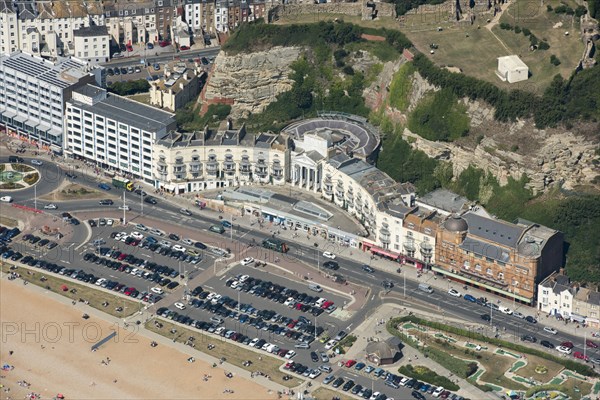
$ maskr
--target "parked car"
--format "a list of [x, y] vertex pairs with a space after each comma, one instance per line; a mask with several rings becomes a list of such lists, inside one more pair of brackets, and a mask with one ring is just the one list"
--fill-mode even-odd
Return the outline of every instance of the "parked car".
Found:
[[456, 290], [452, 288], [448, 290], [448, 294], [452, 295], [451, 296], [459, 298], [462, 297], [461, 293]]

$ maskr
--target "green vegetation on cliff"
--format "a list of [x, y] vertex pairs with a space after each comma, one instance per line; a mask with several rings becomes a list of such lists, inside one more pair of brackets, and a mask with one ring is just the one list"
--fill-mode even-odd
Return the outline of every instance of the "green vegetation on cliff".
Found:
[[389, 103], [391, 106], [401, 111], [407, 111], [410, 101], [409, 95], [410, 95], [412, 88], [412, 77], [415, 70], [413, 63], [404, 63], [394, 75], [390, 86]]
[[409, 129], [413, 132], [418, 134], [423, 138], [434, 141], [451, 141], [466, 135], [469, 131], [470, 127], [470, 121], [464, 105], [458, 102], [458, 100], [448, 88], [443, 90], [427, 94], [423, 99], [421, 99], [415, 108], [410, 114], [408, 124]]

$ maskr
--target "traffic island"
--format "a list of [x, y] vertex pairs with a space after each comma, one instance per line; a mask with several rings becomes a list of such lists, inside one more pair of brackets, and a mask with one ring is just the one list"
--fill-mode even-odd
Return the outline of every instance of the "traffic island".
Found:
[[40, 176], [38, 170], [28, 165], [13, 163], [4, 163], [0, 165], [0, 190], [17, 190], [26, 189], [33, 186], [38, 183]]

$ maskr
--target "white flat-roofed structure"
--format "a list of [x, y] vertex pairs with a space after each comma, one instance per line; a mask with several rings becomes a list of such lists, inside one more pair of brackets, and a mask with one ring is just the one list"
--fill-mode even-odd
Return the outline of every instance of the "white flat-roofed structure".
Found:
[[176, 128], [176, 122], [173, 114], [109, 93], [104, 89], [91, 85], [87, 85], [74, 91], [72, 99], [67, 103], [66, 112], [67, 126], [65, 136], [65, 151], [68, 155], [94, 162], [106, 169], [110, 169], [130, 178], [143, 180], [148, 183], [154, 184], [152, 169], [153, 163], [153, 147], [156, 141], [168, 135], [169, 132]]
[[528, 79], [529, 75], [529, 71], [528, 67], [518, 56], [514, 55], [499, 57], [498, 60], [498, 68], [496, 72], [497, 76], [503, 81], [507, 82], [512, 83], [523, 81]]
[[73, 89], [89, 83], [102, 84], [101, 68], [91, 68], [87, 62], [74, 58], [65, 58], [59, 57], [57, 62], [52, 62], [28, 53], [17, 51], [8, 56], [0, 57], [0, 112], [2, 116], [2, 124], [7, 129], [7, 133], [13, 133], [36, 142], [42, 148], [50, 148], [56, 152], [62, 151], [63, 138], [64, 104], [71, 98]]

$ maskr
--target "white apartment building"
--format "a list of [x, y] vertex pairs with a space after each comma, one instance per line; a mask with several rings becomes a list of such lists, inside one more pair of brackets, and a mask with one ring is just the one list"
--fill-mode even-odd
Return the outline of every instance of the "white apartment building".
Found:
[[106, 26], [112, 41], [117, 44], [153, 43], [159, 40], [159, 33], [157, 29], [156, 11], [153, 3], [143, 4], [136, 3], [134, 4], [127, 4], [107, 6], [104, 12]]
[[229, 13], [229, 4], [228, 0], [217, 0], [215, 5], [214, 18], [214, 24], [216, 31], [221, 32], [229, 32], [229, 23], [228, 19]]
[[239, 130], [212, 131], [208, 130], [185, 133], [173, 132], [155, 143], [153, 152], [155, 156], [154, 169], [155, 187], [173, 192], [180, 193], [235, 186], [247, 185], [253, 183], [269, 183], [277, 185], [283, 185], [288, 178], [287, 172], [289, 161], [289, 142], [285, 136], [264, 133], [254, 134], [247, 133], [243, 125]]
[[103, 79], [102, 68], [92, 68], [86, 63], [75, 58], [61, 58], [55, 63], [30, 54], [18, 51], [8, 56], [0, 57], [0, 111], [2, 115], [2, 122], [7, 132], [37, 141], [40, 146], [50, 148], [57, 152], [62, 151], [63, 127], [63, 119], [65, 104], [71, 97], [73, 90], [88, 83], [94, 83], [101, 84]]
[[81, 27], [93, 25], [104, 25], [104, 17], [101, 10], [101, 4], [96, 2], [68, 2], [64, 1], [48, 2], [15, 2], [3, 1], [0, 5], [0, 38], [2, 42], [0, 49], [3, 54], [9, 54], [19, 49], [33, 54], [53, 57], [72, 54], [73, 32]]
[[184, 11], [183, 15], [185, 20], [194, 32], [199, 31], [203, 29], [201, 16], [203, 7], [203, 0], [185, 0]]
[[553, 274], [548, 277], [538, 285], [538, 310], [549, 315], [559, 315], [565, 318], [570, 318], [573, 312], [573, 300], [577, 292], [576, 288], [572, 286], [568, 276], [561, 274]]
[[91, 65], [95, 65], [109, 61], [110, 57], [110, 44], [108, 31], [106, 26], [94, 26], [80, 28], [74, 31], [74, 52], [76, 57], [86, 61]]
[[20, 49], [19, 34], [19, 25], [16, 12], [13, 8], [13, 2], [8, 0], [0, 0], [0, 55], [10, 54]]
[[156, 141], [163, 138], [177, 126], [173, 114], [109, 93], [104, 89], [91, 85], [86, 85], [73, 91], [73, 97], [68, 102], [66, 107], [65, 152], [67, 156], [88, 160], [106, 169], [115, 171], [122, 175], [141, 180], [153, 185], [153, 146]]

